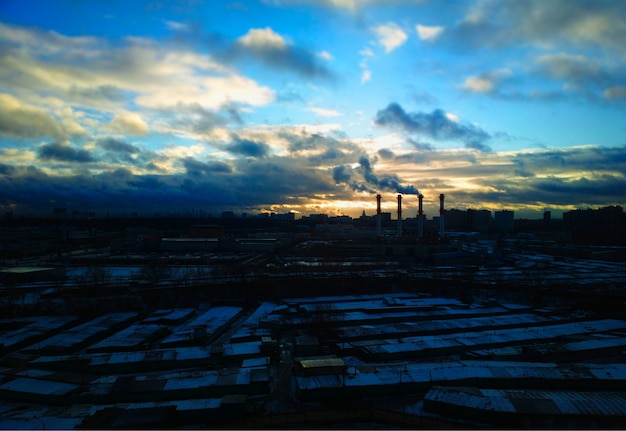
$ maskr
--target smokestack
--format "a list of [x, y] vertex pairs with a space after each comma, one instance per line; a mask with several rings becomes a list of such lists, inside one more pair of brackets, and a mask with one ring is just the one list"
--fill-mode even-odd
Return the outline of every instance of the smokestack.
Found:
[[382, 236], [381, 225], [381, 196], [379, 193], [376, 197], [377, 201], [377, 214], [376, 218], [377, 230], [377, 237], [381, 237]]
[[419, 193], [418, 197], [419, 201], [418, 212], [418, 238], [423, 238], [423, 195]]
[[398, 207], [397, 211], [398, 215], [397, 226], [397, 236], [398, 238], [402, 237], [402, 195], [400, 194], [399, 193], [397, 199], [398, 203]]
[[444, 233], [444, 216], [445, 212], [444, 207], [444, 194], [440, 194], [439, 198], [440, 200], [440, 217], [439, 222], [440, 226], [439, 233], [440, 237], [443, 237]]

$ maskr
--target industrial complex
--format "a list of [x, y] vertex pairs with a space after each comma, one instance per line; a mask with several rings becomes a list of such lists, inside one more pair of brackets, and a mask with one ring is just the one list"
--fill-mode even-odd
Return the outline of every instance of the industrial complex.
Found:
[[574, 211], [560, 219], [518, 220], [512, 211], [447, 210], [441, 194], [439, 215], [428, 220], [423, 212], [421, 194], [413, 217], [403, 217], [402, 195], [398, 195], [396, 220], [381, 211], [381, 195], [377, 195], [375, 215], [352, 219], [344, 217], [217, 217], [3, 219], [0, 228], [0, 429], [258, 428], [605, 428], [626, 428], [626, 225], [621, 207]]

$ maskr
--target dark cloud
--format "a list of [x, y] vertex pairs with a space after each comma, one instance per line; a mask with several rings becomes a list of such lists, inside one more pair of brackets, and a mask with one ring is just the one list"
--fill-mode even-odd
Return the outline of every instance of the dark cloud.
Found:
[[[139, 146], [126, 142], [117, 138], [108, 137], [99, 139], [96, 143], [97, 148], [104, 150], [104, 153], [98, 153], [97, 158], [103, 163], [126, 164], [150, 170], [160, 170], [154, 163], [158, 161], [165, 162], [165, 157], [154, 152], [145, 149]], [[97, 157], [92, 154], [92, 157]]]
[[233, 136], [233, 142], [228, 146], [226, 148], [229, 152], [247, 157], [263, 158], [269, 155], [270, 151], [270, 146], [263, 142], [257, 142], [252, 140], [246, 139], [241, 138], [237, 136]]
[[335, 76], [320, 60], [317, 54], [305, 48], [293, 46], [289, 45], [283, 48], [275, 48], [271, 47], [259, 48], [247, 47], [236, 44], [230, 48], [225, 57], [238, 61], [243, 61], [251, 59], [255, 59], [267, 66], [275, 69], [293, 72], [307, 78], [320, 78], [334, 80]]
[[378, 177], [373, 171], [370, 161], [367, 157], [364, 156], [359, 159], [360, 170], [366, 182], [370, 184], [378, 187], [381, 189], [407, 194], [419, 194], [419, 191], [412, 185], [405, 186], [400, 184], [400, 181], [398, 177], [394, 175], [389, 175]]
[[333, 168], [333, 179], [336, 184], [349, 183], [352, 177], [351, 169], [345, 165], [341, 165]]
[[227, 164], [222, 162], [218, 162], [204, 163], [192, 158], [184, 158], [182, 162], [189, 175], [199, 177], [197, 176], [201, 176], [219, 173], [232, 173], [232, 167]]
[[4, 99], [8, 98], [11, 105], [19, 103], [9, 96], [3, 95], [0, 101], [0, 136], [7, 136], [13, 138], [25, 139], [36, 138], [49, 137], [57, 139], [64, 137], [64, 132], [52, 116], [40, 110], [32, 108], [10, 107]]
[[221, 55], [224, 59], [232, 61], [246, 61], [253, 59], [273, 69], [293, 72], [306, 78], [318, 78], [334, 80], [336, 75], [328, 69], [319, 55], [306, 47], [295, 45], [285, 40], [270, 28], [252, 29], [245, 35], [230, 45]]
[[399, 178], [394, 175], [389, 175], [379, 176], [374, 173], [370, 160], [365, 156], [359, 157], [359, 167], [354, 170], [362, 177], [363, 181], [361, 182], [353, 180], [352, 172], [345, 166], [339, 166], [333, 169], [333, 178], [336, 183], [344, 183], [354, 190], [359, 191], [366, 191], [372, 193], [383, 190], [407, 194], [419, 194], [419, 192], [413, 185], [402, 185]]
[[574, 0], [529, 0], [521, 2], [516, 0], [490, 0], [481, 3], [468, 14], [467, 18], [444, 31], [437, 41], [449, 44], [454, 49], [472, 51], [480, 48], [497, 49], [513, 45], [521, 45], [531, 43], [544, 45], [550, 42], [563, 41], [569, 44], [608, 48], [622, 54], [626, 54], [623, 42], [626, 38], [626, 28], [623, 24], [626, 14], [626, 3], [618, 1]]
[[438, 109], [429, 114], [421, 112], [415, 113], [407, 113], [398, 103], [391, 103], [385, 109], [378, 111], [374, 121], [376, 125], [395, 129], [399, 129], [409, 133], [427, 137], [437, 140], [454, 140], [463, 142], [467, 148], [475, 149], [479, 151], [486, 152], [492, 150], [486, 143], [490, 138], [489, 134], [483, 130], [474, 126], [461, 124], [448, 118], [443, 110]]
[[13, 175], [16, 171], [15, 167], [8, 165], [0, 163], [0, 175], [5, 176], [9, 176]]
[[414, 147], [418, 150], [425, 151], [432, 151], [434, 150], [433, 146], [429, 143], [425, 142], [420, 142], [409, 138], [409, 139], [406, 140]]
[[98, 146], [106, 150], [118, 153], [126, 154], [130, 155], [139, 153], [139, 149], [133, 145], [113, 138], [103, 138], [105, 139], [100, 139], [97, 143]]
[[384, 149], [380, 149], [377, 153], [382, 159], [392, 159], [396, 156], [395, 155], [391, 150], [383, 148]]
[[208, 133], [214, 129], [219, 127], [223, 127], [230, 123], [237, 124], [242, 124], [243, 122], [237, 106], [233, 105], [224, 106], [221, 110], [217, 111], [207, 109], [198, 104], [189, 104], [177, 103], [175, 110], [162, 110], [162, 114], [173, 117], [168, 122], [174, 127], [179, 128], [199, 134], [203, 134]]
[[[353, 199], [354, 191], [370, 193], [389, 191], [412, 194], [418, 191], [395, 176], [374, 172], [374, 159], [361, 154], [354, 169], [348, 160], [327, 170], [310, 165], [306, 157], [274, 156], [235, 159], [232, 168], [222, 162], [187, 158], [179, 160], [184, 172], [157, 175], [136, 173], [128, 169], [109, 169], [103, 164], [98, 164], [98, 173], [60, 174], [50, 175], [35, 167], [0, 163], [0, 210], [29, 208], [39, 213], [63, 205], [69, 209], [92, 210], [99, 214], [138, 211], [142, 213], [165, 212], [185, 213], [189, 208], [203, 208], [215, 213], [228, 209], [253, 212], [261, 208], [279, 204], [309, 204], [314, 200], [331, 193], [338, 199]], [[473, 163], [462, 154], [434, 151], [414, 153], [415, 157], [427, 156], [436, 164], [420, 173], [420, 188], [431, 190], [455, 190], [449, 195], [449, 205], [475, 207], [477, 202], [506, 206], [532, 205], [543, 207], [551, 205], [568, 206], [605, 206], [609, 204], [625, 205], [623, 192], [626, 188], [626, 146], [618, 147], [584, 147], [560, 150], [543, 150], [519, 153], [513, 157], [496, 153], [478, 154], [469, 150], [464, 151], [481, 160]], [[135, 150], [122, 141], [98, 145], [98, 149], [117, 154], [128, 154]], [[453, 180], [461, 176], [477, 187], [463, 190], [456, 187]], [[397, 155], [393, 160], [400, 171], [414, 162]], [[580, 172], [588, 172], [581, 179]]]
[[72, 99], [88, 105], [103, 103], [105, 104], [110, 103], [118, 103], [124, 101], [124, 91], [121, 89], [112, 85], [105, 85], [90, 87], [81, 87], [74, 85], [68, 89], [68, 94]]
[[89, 151], [82, 149], [76, 149], [67, 143], [53, 142], [54, 143], [45, 144], [39, 147], [38, 152], [38, 158], [42, 160], [49, 161], [72, 162], [82, 163], [93, 162], [94, 159]]
[[[206, 32], [204, 23], [200, 21], [185, 22], [183, 29], [174, 32], [173, 38], [175, 43], [198, 46], [208, 50], [221, 61], [229, 63], [243, 62], [254, 60], [276, 70], [292, 72], [307, 78], [318, 78], [332, 80], [336, 79], [336, 75], [325, 65], [323, 60], [312, 50], [307, 47], [297, 46], [289, 43], [279, 44], [266, 43], [250, 44], [242, 43], [241, 39], [233, 41], [224, 35], [214, 32]], [[290, 97], [289, 92], [283, 96]], [[262, 31], [267, 29], [255, 29]]]

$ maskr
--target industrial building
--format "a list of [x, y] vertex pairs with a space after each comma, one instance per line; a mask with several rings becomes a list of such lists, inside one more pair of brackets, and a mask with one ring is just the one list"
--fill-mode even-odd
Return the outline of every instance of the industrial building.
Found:
[[[347, 217], [317, 216], [294, 221], [278, 217], [207, 220], [151, 220], [149, 225], [116, 226], [117, 220], [103, 221], [102, 230], [81, 219], [75, 228], [53, 225], [44, 236], [52, 241], [38, 252], [24, 248], [17, 258], [6, 259], [0, 284], [0, 428], [235, 428], [344, 427], [356, 424], [416, 428], [588, 427], [625, 428], [626, 341], [625, 250], [622, 246], [585, 246], [564, 241], [568, 234], [554, 221], [522, 233], [512, 211], [497, 211], [492, 221], [490, 211], [445, 209], [442, 193], [438, 216], [428, 219], [422, 208], [423, 195], [417, 195], [417, 211], [402, 194], [397, 196], [397, 218], [383, 211], [379, 194], [375, 215], [354, 220]], [[15, 239], [16, 232], [2, 232], [3, 238]]]

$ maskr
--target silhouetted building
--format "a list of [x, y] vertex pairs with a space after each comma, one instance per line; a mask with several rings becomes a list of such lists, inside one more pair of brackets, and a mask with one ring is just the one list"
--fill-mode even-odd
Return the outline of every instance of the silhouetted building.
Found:
[[598, 209], [574, 210], [563, 213], [563, 227], [571, 229], [573, 239], [576, 240], [590, 242], [602, 242], [619, 243], [626, 240], [625, 219], [622, 206], [610, 206]]
[[495, 211], [494, 216], [496, 230], [503, 233], [512, 232], [514, 229], [514, 212], [509, 210], [503, 210], [501, 211]]
[[488, 232], [491, 226], [491, 212], [488, 210], [478, 210], [468, 209], [467, 211], [468, 223], [470, 230], [479, 232], [484, 233]]
[[551, 212], [547, 210], [545, 212], [544, 210], [543, 217], [544, 225], [546, 226], [550, 226], [551, 222]]

